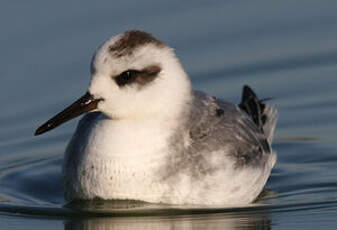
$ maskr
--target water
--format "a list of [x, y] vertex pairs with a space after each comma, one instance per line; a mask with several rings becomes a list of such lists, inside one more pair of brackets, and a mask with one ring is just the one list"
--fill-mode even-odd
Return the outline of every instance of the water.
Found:
[[[337, 18], [335, 1], [266, 1], [196, 1], [190, 2], [172, 1], [164, 3], [148, 0], [136, 5], [129, 2], [115, 1], [102, 1], [98, 4], [91, 1], [11, 1], [5, 0], [0, 3], [1, 49], [0, 131], [0, 224], [3, 229], [66, 229], [236, 229], [333, 229], [337, 223], [337, 173], [335, 169], [337, 161], [337, 90]], [[266, 193], [257, 204], [239, 208], [205, 207], [171, 207], [132, 202], [97, 202], [67, 204], [63, 198], [60, 174], [64, 148], [74, 130], [76, 121], [70, 122], [42, 136], [33, 137], [33, 132], [39, 125], [85, 92], [89, 79], [89, 62], [96, 47], [107, 38], [128, 29], [141, 29], [150, 32], [174, 47], [186, 70], [191, 77], [195, 88], [235, 102], [239, 102], [242, 84], [249, 84], [255, 89], [260, 97], [275, 97], [271, 103], [278, 108], [280, 115], [274, 146], [278, 154], [278, 162], [266, 186]]]

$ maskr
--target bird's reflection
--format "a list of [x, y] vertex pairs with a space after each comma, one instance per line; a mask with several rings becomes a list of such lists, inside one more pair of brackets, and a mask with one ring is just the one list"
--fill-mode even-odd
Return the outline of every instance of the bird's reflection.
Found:
[[90, 229], [135, 229], [139, 230], [144, 229], [222, 229], [256, 229], [263, 230], [270, 229], [270, 220], [265, 210], [251, 208], [243, 209], [223, 209], [223, 213], [220, 209], [198, 209], [194, 208], [188, 209], [182, 209], [149, 204], [148, 203], [132, 201], [116, 201], [112, 202], [94, 201], [89, 202], [81, 202], [68, 204], [66, 207], [83, 213], [83, 217], [78, 218], [65, 221], [65, 230]]

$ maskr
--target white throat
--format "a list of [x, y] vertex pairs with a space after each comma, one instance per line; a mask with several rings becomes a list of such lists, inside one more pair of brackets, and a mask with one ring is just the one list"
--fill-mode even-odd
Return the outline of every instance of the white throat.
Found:
[[[166, 194], [169, 189], [166, 185], [160, 186], [160, 178], [157, 174], [171, 150], [169, 145], [171, 138], [175, 131], [183, 122], [181, 114], [186, 107], [182, 105], [176, 108], [174, 113], [167, 112], [171, 116], [164, 115], [146, 119], [124, 119], [114, 120], [102, 115], [93, 123], [93, 127], [89, 134], [87, 143], [83, 150], [75, 153], [69, 149], [66, 154], [66, 159], [73, 159], [65, 161], [63, 172], [68, 172], [65, 181], [67, 199], [73, 199], [79, 197], [86, 199], [92, 199], [96, 197], [100, 197], [106, 199], [137, 199], [144, 200], [144, 196], [144, 194], [152, 194], [145, 199], [150, 202], [160, 202], [162, 198], [162, 194]], [[141, 188], [137, 189], [133, 188], [137, 184], [142, 184]], [[69, 162], [77, 162], [74, 168]]]

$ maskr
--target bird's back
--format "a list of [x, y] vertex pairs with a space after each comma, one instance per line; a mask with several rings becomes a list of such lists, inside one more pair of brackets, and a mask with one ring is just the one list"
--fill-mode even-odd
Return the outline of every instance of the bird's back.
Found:
[[[202, 92], [194, 91], [194, 97], [189, 118], [186, 122], [186, 126], [181, 127], [182, 130], [177, 130], [177, 135], [173, 140], [172, 149], [175, 149], [170, 156], [168, 161], [166, 174], [165, 178], [171, 178], [171, 181], [183, 181], [185, 187], [190, 186], [188, 196], [184, 199], [194, 201], [191, 203], [228, 204], [241, 204], [253, 201], [259, 194], [262, 190], [276, 161], [276, 155], [271, 148], [272, 133], [276, 122], [277, 113], [266, 105], [257, 116], [262, 116], [265, 112], [266, 116], [262, 125], [262, 129], [255, 123], [253, 117], [243, 109], [226, 101], [217, 99]], [[185, 138], [178, 135], [183, 133], [188, 130], [189, 139], [188, 143], [178, 141]], [[175, 185], [178, 187], [183, 185]]]

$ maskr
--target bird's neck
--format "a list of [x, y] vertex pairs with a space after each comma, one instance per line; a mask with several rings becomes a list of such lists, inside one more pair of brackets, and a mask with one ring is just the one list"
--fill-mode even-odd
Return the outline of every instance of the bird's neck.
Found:
[[170, 139], [178, 129], [185, 124], [184, 120], [186, 116], [184, 114], [189, 112], [188, 104], [178, 110], [181, 111], [168, 111], [159, 116], [154, 115], [154, 116], [145, 118], [141, 117], [137, 117], [121, 119], [112, 119], [102, 116], [93, 131], [90, 138], [94, 144], [87, 146], [93, 149], [88, 152], [109, 155], [114, 158], [127, 158], [134, 159], [137, 157], [144, 157], [144, 159], [152, 155], [159, 157], [166, 154]]
[[[186, 120], [189, 116], [193, 99], [193, 93], [191, 89], [189, 79], [187, 77], [180, 79], [180, 85], [175, 88], [176, 90], [163, 90], [162, 101], [157, 98], [153, 99], [156, 103], [150, 101], [148, 106], [152, 106], [150, 111], [147, 107], [146, 113], [141, 112], [118, 118], [108, 118], [103, 115], [95, 127], [89, 138], [96, 144], [88, 146], [93, 150], [89, 150], [90, 153], [94, 152], [100, 154], [112, 155], [115, 157], [127, 157], [131, 158], [137, 156], [145, 157], [149, 155], [157, 154], [157, 156], [166, 154], [171, 137], [186, 124]], [[172, 78], [169, 86], [174, 86]]]

